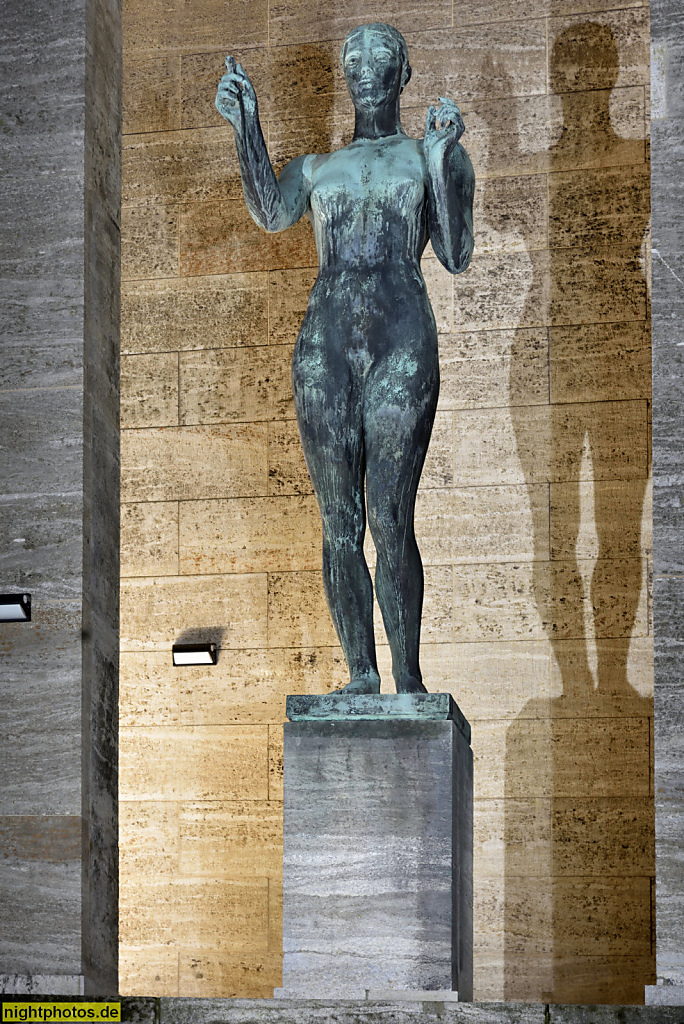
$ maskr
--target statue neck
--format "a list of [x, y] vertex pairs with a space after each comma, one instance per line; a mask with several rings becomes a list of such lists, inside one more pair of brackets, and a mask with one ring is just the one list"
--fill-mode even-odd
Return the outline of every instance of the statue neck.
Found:
[[401, 125], [399, 111], [399, 102], [398, 98], [393, 105], [373, 108], [355, 107], [355, 127], [353, 140], [364, 139], [377, 139], [395, 135], [404, 134]]

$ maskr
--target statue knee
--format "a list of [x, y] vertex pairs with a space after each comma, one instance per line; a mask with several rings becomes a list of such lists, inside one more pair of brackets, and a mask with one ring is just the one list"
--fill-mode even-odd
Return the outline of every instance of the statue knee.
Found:
[[368, 508], [368, 520], [372, 537], [379, 556], [396, 552], [400, 542], [400, 537], [403, 532], [398, 507], [392, 503], [384, 502]]
[[324, 546], [330, 550], [343, 549], [363, 549], [364, 525], [363, 509], [351, 503], [327, 503], [321, 510]]

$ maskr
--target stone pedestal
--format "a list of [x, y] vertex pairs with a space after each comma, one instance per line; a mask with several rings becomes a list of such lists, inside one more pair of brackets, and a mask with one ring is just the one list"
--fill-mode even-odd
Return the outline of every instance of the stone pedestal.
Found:
[[288, 697], [284, 752], [284, 950], [283, 987], [276, 995], [305, 998], [360, 998], [378, 991], [458, 990], [460, 999], [472, 999], [472, 757], [469, 726], [448, 694], [357, 696], [331, 695], [324, 697]]

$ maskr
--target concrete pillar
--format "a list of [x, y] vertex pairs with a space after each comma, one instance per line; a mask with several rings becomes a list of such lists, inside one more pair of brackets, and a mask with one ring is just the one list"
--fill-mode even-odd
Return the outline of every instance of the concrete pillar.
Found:
[[24, 0], [3, 5], [0, 45], [2, 149], [0, 175], [0, 592], [31, 592], [34, 606], [31, 624], [0, 624], [0, 690], [2, 710], [0, 786], [0, 987], [7, 992], [114, 993], [117, 987], [117, 820], [116, 796], [118, 621], [118, 350], [120, 223], [121, 26], [119, 0]]
[[646, 988], [646, 1002], [684, 1005], [684, 519], [681, 511], [684, 506], [684, 293], [684, 10], [679, 0], [654, 0], [651, 6], [652, 206], [653, 451], [654, 512], [655, 750], [656, 859], [656, 960], [658, 985]]

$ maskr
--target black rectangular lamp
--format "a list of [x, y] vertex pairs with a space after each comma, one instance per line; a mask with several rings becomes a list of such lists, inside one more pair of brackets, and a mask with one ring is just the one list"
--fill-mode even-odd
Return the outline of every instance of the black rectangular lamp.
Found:
[[195, 643], [193, 644], [174, 644], [172, 648], [173, 662], [174, 666], [193, 665], [213, 665], [217, 663], [217, 648], [215, 643]]
[[5, 595], [0, 595], [0, 622], [31, 622], [31, 594], [23, 594]]

